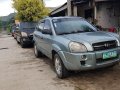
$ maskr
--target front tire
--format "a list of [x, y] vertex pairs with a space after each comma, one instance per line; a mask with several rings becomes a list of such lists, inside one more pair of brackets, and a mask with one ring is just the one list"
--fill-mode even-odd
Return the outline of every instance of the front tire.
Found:
[[59, 55], [57, 54], [55, 54], [54, 59], [54, 65], [56, 73], [58, 77], [58, 78], [62, 79], [67, 77], [69, 73], [67, 69], [65, 67]]
[[25, 48], [25, 42], [24, 44], [22, 37], [20, 40], [20, 44], [22, 48]]

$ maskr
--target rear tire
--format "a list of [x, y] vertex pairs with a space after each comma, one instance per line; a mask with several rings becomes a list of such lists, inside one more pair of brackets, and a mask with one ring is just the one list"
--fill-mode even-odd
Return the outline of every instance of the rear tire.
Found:
[[14, 33], [14, 39], [16, 39], [16, 35]]
[[59, 55], [57, 54], [55, 54], [54, 57], [54, 66], [56, 73], [58, 77], [58, 78], [62, 79], [68, 77], [69, 72], [68, 71], [64, 65]]
[[34, 44], [34, 53], [37, 58], [44, 56], [43, 55], [37, 48], [36, 44]]

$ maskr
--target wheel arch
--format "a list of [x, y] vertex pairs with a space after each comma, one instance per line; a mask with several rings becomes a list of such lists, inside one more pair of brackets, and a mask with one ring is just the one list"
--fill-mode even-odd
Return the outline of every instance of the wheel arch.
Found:
[[59, 55], [62, 61], [65, 66], [66, 67], [67, 67], [66, 64], [66, 60], [61, 48], [57, 45], [54, 44], [53, 46], [52, 53], [52, 60], [54, 63], [54, 55], [57, 54]]
[[[51, 48], [53, 48], [51, 52], [52, 54], [52, 60], [55, 60], [54, 59], [54, 55], [56, 54], [60, 54], [57, 52], [61, 51], [61, 49], [58, 45], [54, 44], [52, 45], [53, 47]], [[55, 61], [53, 61], [53, 62], [54, 62]]]

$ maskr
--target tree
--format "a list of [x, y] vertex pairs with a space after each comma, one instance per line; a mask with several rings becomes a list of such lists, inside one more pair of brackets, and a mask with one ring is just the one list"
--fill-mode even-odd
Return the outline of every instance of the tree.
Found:
[[16, 18], [21, 21], [30, 21], [28, 22], [34, 21], [38, 21], [38, 20], [43, 18], [44, 17], [48, 15], [48, 10], [45, 6], [43, 2], [43, 0], [13, 0], [13, 8], [15, 8], [17, 12]]

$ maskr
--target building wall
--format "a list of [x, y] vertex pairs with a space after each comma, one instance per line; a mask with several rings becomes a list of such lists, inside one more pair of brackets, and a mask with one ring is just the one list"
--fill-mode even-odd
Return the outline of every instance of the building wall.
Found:
[[[93, 7], [88, 4], [90, 3], [84, 3], [86, 4], [82, 4], [77, 7], [78, 12], [78, 16], [83, 17], [87, 19], [91, 22], [93, 22], [94, 18], [94, 9], [89, 16], [88, 14], [86, 18], [85, 11], [88, 10], [93, 9]], [[89, 17], [91, 18], [88, 18]]]
[[83, 4], [79, 6], [78, 7], [78, 16], [83, 17], [85, 17], [85, 13], [84, 13], [86, 9], [87, 9], [91, 8], [87, 5], [89, 4]]
[[108, 2], [104, 3], [106, 2], [102, 3], [104, 2], [100, 3], [98, 3], [97, 6], [97, 17], [98, 25], [102, 26], [104, 28], [116, 27], [120, 26], [120, 2], [115, 3], [111, 2], [113, 3]]
[[[60, 11], [53, 15], [56, 16], [60, 16], [73, 15], [83, 17], [87, 19], [91, 22], [95, 21], [96, 24], [102, 26], [104, 28], [117, 27], [119, 26], [120, 28], [120, 2], [119, 0], [115, 1], [113, 0], [112, 2], [108, 0], [107, 1], [103, 0], [94, 0], [97, 1], [106, 1], [104, 2], [96, 2], [96, 10], [97, 12], [96, 13], [98, 14], [94, 15], [95, 14], [94, 11], [95, 10], [93, 6], [88, 2], [88, 3], [81, 4], [77, 6], [77, 15], [76, 13], [74, 13], [76, 10], [76, 9], [72, 8], [75, 6], [72, 6], [71, 11], [71, 15], [69, 11], [68, 13], [67, 5], [68, 5], [70, 4], [66, 4], [66, 9], [62, 11]], [[85, 11], [90, 9], [93, 9], [92, 14], [92, 16], [91, 14], [92, 18], [86, 18]], [[90, 14], [86, 15], [89, 16], [89, 15]], [[96, 20], [93, 19], [96, 18]]]

